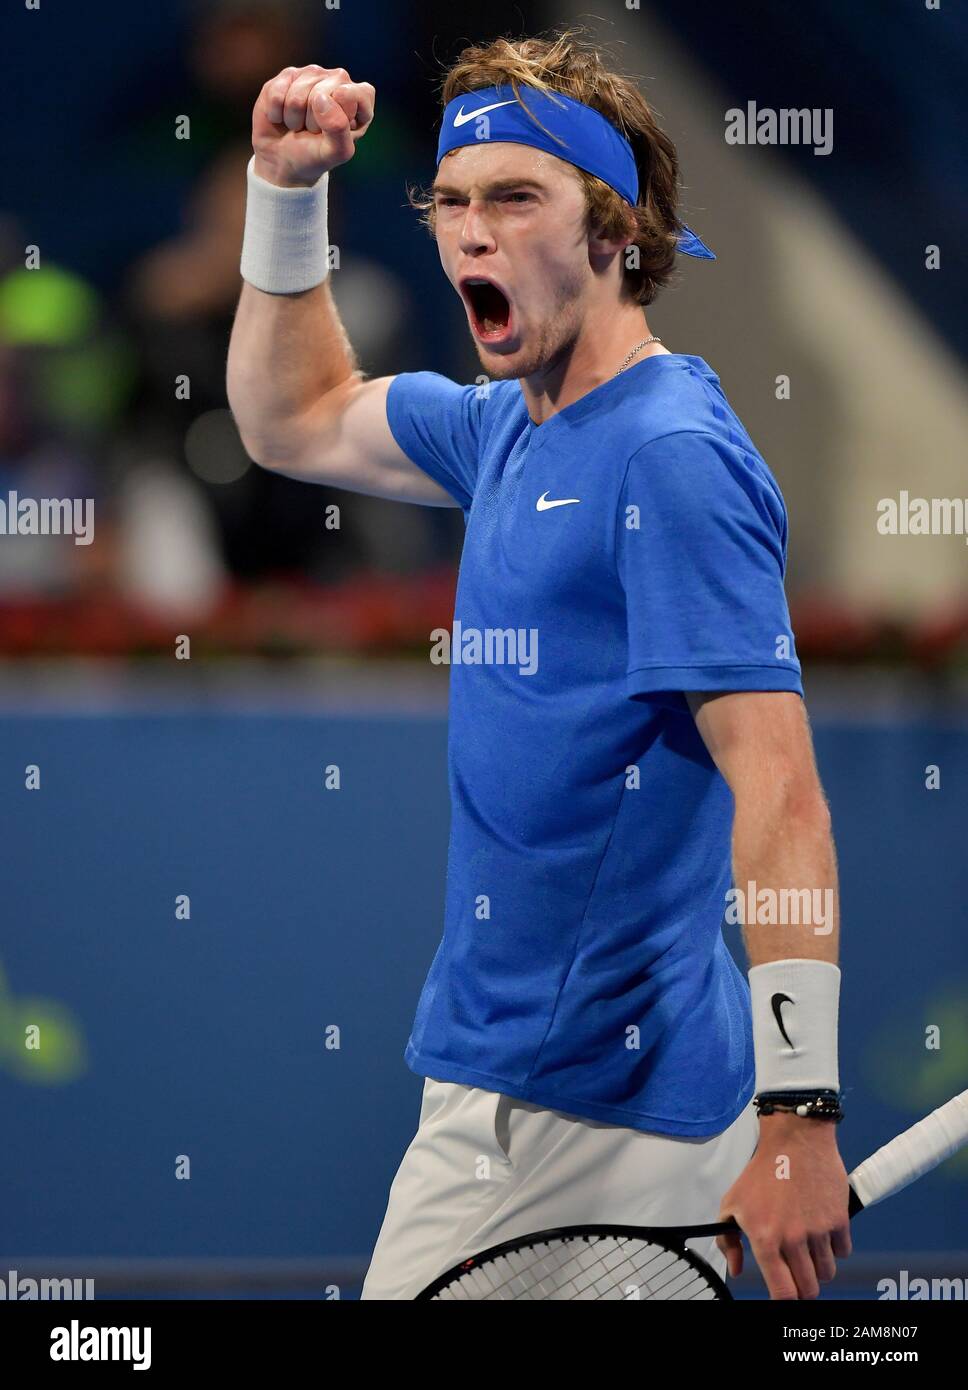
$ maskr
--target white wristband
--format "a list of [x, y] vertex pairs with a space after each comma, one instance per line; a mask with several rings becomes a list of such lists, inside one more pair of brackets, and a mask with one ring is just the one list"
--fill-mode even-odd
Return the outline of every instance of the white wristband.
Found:
[[240, 270], [243, 278], [258, 289], [275, 294], [292, 294], [315, 287], [327, 279], [329, 254], [327, 220], [328, 172], [323, 173], [313, 186], [286, 188], [272, 184], [254, 172], [254, 155], [247, 166], [247, 194], [245, 224]]
[[837, 1034], [841, 971], [837, 965], [823, 960], [794, 958], [769, 962], [751, 968], [748, 973], [751, 995], [757, 1094], [770, 1091], [839, 1090]]

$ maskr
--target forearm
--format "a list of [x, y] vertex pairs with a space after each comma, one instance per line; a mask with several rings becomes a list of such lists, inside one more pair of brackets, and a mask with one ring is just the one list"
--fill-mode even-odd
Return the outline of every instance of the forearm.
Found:
[[743, 938], [751, 967], [771, 961], [795, 958], [837, 962], [839, 945], [839, 906], [836, 856], [827, 806], [819, 785], [808, 793], [784, 789], [772, 794], [761, 786], [737, 797], [732, 842], [736, 913], [743, 926]]
[[240, 435], [250, 455], [260, 463], [284, 462], [297, 448], [306, 420], [317, 411], [327, 394], [358, 377], [358, 366], [327, 282], [296, 294], [269, 294], [244, 281], [229, 345], [227, 376], [228, 398]]
[[[755, 775], [756, 795], [743, 795], [751, 786], [742, 784], [734, 820], [734, 873], [737, 909], [748, 954], [757, 1094], [798, 1093], [804, 1096], [839, 1090], [837, 1039], [840, 973], [837, 961], [839, 933], [836, 860], [827, 805], [818, 781], [804, 775], [793, 779], [784, 792], [782, 776], [769, 780]], [[833, 1103], [829, 1095], [818, 1104]]]

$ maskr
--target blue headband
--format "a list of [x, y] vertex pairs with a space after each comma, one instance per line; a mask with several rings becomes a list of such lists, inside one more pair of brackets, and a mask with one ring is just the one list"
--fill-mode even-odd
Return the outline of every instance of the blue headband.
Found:
[[[596, 110], [561, 93], [548, 93], [529, 87], [520, 89], [528, 94], [528, 108], [517, 99], [510, 85], [490, 87], [459, 95], [449, 102], [443, 113], [437, 152], [437, 164], [451, 150], [483, 141], [521, 143], [552, 153], [602, 180], [634, 206], [638, 197], [638, 172], [630, 144], [610, 122]], [[676, 245], [680, 252], [703, 259], [716, 259], [715, 255], [684, 223]]]

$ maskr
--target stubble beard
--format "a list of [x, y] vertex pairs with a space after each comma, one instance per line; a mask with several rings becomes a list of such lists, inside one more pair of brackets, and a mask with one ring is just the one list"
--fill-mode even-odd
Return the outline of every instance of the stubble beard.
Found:
[[521, 349], [505, 357], [494, 352], [488, 353], [475, 337], [474, 342], [482, 367], [489, 378], [496, 381], [527, 378], [553, 368], [573, 346], [579, 334], [582, 319], [581, 296], [583, 282], [580, 276], [576, 276], [572, 284], [561, 286], [558, 292], [553, 313], [539, 328], [537, 340], [526, 352]]

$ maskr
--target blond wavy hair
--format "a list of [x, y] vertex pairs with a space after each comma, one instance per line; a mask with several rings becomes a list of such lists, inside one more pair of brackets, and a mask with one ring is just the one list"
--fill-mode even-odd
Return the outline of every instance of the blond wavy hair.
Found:
[[[616, 191], [595, 176], [575, 168], [586, 197], [588, 229], [610, 239], [630, 238], [638, 253], [635, 257], [624, 256], [624, 292], [643, 307], [652, 303], [660, 289], [675, 279], [676, 243], [682, 224], [678, 217], [679, 167], [675, 145], [659, 126], [655, 114], [632, 78], [605, 67], [600, 50], [582, 37], [579, 30], [569, 29], [544, 38], [499, 38], [488, 44], [466, 47], [446, 73], [441, 87], [441, 104], [444, 108], [455, 96], [491, 86], [510, 85], [517, 96], [523, 86], [562, 93], [598, 111], [629, 140], [640, 177], [638, 203], [632, 208]], [[435, 236], [436, 210], [432, 189], [409, 189], [408, 199], [431, 234]]]

